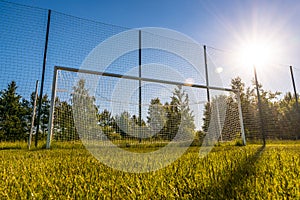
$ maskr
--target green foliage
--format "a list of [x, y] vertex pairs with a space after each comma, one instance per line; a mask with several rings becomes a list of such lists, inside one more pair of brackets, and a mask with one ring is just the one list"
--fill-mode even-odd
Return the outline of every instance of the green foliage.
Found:
[[97, 114], [98, 121], [98, 125], [100, 125], [102, 127], [113, 126], [115, 123], [115, 121], [113, 117], [112, 117], [110, 112], [106, 109], [105, 109], [99, 114]]
[[234, 95], [229, 96], [223, 95], [212, 97], [211, 102], [206, 103], [205, 106], [202, 128], [204, 132], [212, 131], [208, 135], [212, 138], [208, 139], [212, 141], [217, 140], [217, 139], [221, 141], [231, 141], [237, 138], [237, 135], [240, 139], [241, 130], [238, 112], [238, 103]]
[[204, 107], [203, 120], [202, 130], [205, 132], [208, 132], [209, 125], [211, 116], [211, 110], [210, 105], [211, 105], [210, 103], [206, 103]]
[[187, 93], [183, 90], [182, 86], [177, 86], [174, 90], [173, 95], [171, 98], [171, 102], [165, 104], [165, 110], [167, 117], [166, 125], [165, 125], [163, 134], [166, 138], [164, 139], [168, 139], [170, 140], [174, 138], [176, 134], [184, 134], [193, 136], [194, 134], [195, 129], [194, 116], [189, 106], [189, 98]]
[[77, 134], [77, 132], [76, 131], [76, 135], [82, 133], [81, 137], [84, 138], [88, 138], [93, 136], [97, 137], [94, 135], [95, 131], [98, 127], [97, 126], [97, 122], [96, 118], [97, 118], [98, 109], [95, 103], [96, 100], [94, 96], [90, 96], [89, 91], [86, 87], [85, 85], [85, 81], [84, 79], [80, 79], [77, 83], [77, 85], [73, 87], [73, 92], [71, 96], [71, 101], [73, 110], [74, 118], [74, 123], [76, 123], [80, 129]]
[[118, 171], [104, 165], [98, 161], [80, 145], [76, 148], [68, 143], [57, 145], [52, 151], [38, 150], [0, 150], [0, 157], [1, 168], [0, 173], [0, 195], [2, 199], [298, 199], [300, 192], [300, 165], [299, 142], [299, 143], [267, 145], [265, 149], [258, 145], [252, 145], [245, 147], [235, 147], [229, 146], [215, 147], [205, 158], [199, 158], [199, 148], [190, 148], [188, 152], [172, 164], [158, 171], [141, 174], [135, 174]]
[[[42, 136], [45, 136], [46, 134], [46, 130], [48, 126], [49, 115], [50, 107], [50, 102], [49, 98], [47, 94], [45, 94], [42, 98], [41, 112], [40, 117], [40, 121], [39, 123]], [[26, 110], [26, 112], [25, 117], [28, 124], [28, 129], [27, 127], [28, 131], [30, 128], [32, 117], [34, 104], [35, 96], [35, 92], [32, 92], [31, 94], [30, 101], [29, 101], [25, 99], [22, 100], [22, 105]], [[38, 103], [40, 98], [38, 95], [36, 109], [36, 113], [34, 121], [34, 125], [37, 126], [38, 116]]]
[[[98, 121], [98, 125], [101, 127], [104, 134], [112, 138], [120, 138], [115, 135], [118, 134], [123, 138], [129, 138], [133, 139], [138, 138], [153, 138], [165, 140], [172, 140], [177, 133], [182, 134], [188, 134], [193, 135], [195, 130], [194, 117], [192, 112], [189, 107], [189, 98], [186, 92], [182, 88], [180, 85], [174, 91], [171, 98], [171, 102], [164, 105], [161, 103], [159, 98], [155, 98], [151, 100], [148, 110], [147, 123], [142, 119], [141, 126], [137, 115], [131, 115], [127, 110], [113, 117], [112, 117], [110, 112], [105, 109], [99, 114], [97, 114]], [[110, 136], [114, 135], [114, 137]]]
[[26, 109], [22, 104], [21, 99], [22, 97], [16, 92], [17, 88], [16, 82], [12, 81], [8, 86], [8, 88], [1, 91], [0, 96], [0, 140], [12, 141], [19, 140], [26, 140], [26, 133], [28, 130], [28, 122], [25, 116], [26, 116], [27, 112]]
[[[30, 100], [25, 99], [20, 96], [17, 92], [17, 87], [16, 82], [12, 81], [8, 86], [8, 87], [0, 92], [0, 140], [12, 141], [21, 140], [27, 140], [28, 132], [29, 134], [31, 124], [33, 108], [35, 93], [32, 93]], [[40, 126], [43, 134], [40, 136], [45, 136], [46, 131], [48, 124], [49, 114], [50, 102], [47, 95], [44, 95], [42, 99], [41, 114]], [[35, 127], [37, 124], [37, 116], [36, 114], [35, 123]]]
[[55, 107], [55, 113], [60, 113], [56, 115], [55, 115], [53, 124], [54, 130], [54, 134], [55, 140], [63, 141], [68, 140], [78, 140], [79, 136], [75, 128], [74, 119], [73, 117], [72, 106], [65, 101], [61, 101], [57, 98], [55, 102], [56, 106]]
[[159, 98], [155, 98], [151, 100], [148, 110], [147, 122], [150, 130], [153, 135], [156, 134], [156, 137], [158, 137], [162, 136], [163, 132], [163, 129], [167, 120], [166, 112], [164, 107]]
[[[45, 94], [42, 98], [41, 114], [40, 115], [41, 119], [40, 120], [40, 124], [42, 132], [45, 136], [46, 133], [46, 130], [48, 126], [49, 115], [50, 107], [50, 102], [49, 98], [47, 94]], [[31, 104], [33, 108], [33, 101], [31, 101]], [[38, 101], [36, 102], [39, 102], [39, 98], [41, 97], [38, 97]], [[35, 121], [37, 121], [36, 119]], [[37, 113], [38, 115], [38, 112]]]
[[261, 127], [261, 121], [263, 125], [266, 132], [266, 139], [300, 139], [300, 115], [297, 113], [295, 97], [288, 93], [281, 99], [278, 98], [281, 93], [277, 92], [265, 91], [260, 83], [259, 86], [259, 90], [261, 98], [261, 104], [263, 116], [261, 120], [258, 109], [257, 95], [255, 91], [255, 85], [253, 82], [253, 86], [245, 88], [245, 84], [242, 82], [241, 78], [237, 77], [237, 78], [232, 79], [231, 85], [233, 89], [238, 89], [240, 93], [241, 104], [242, 108], [244, 125], [246, 133], [247, 140], [257, 140], [262, 138]]
[[282, 100], [278, 102], [277, 107], [278, 105], [279, 114], [278, 119], [280, 126], [281, 124], [280, 129], [281, 132], [289, 133], [288, 135], [284, 135], [282, 133], [278, 139], [285, 139], [292, 138], [299, 139], [300, 137], [300, 114], [297, 109], [296, 104], [295, 96], [290, 93], [287, 93]]
[[130, 113], [126, 111], [123, 112], [119, 115], [116, 116], [117, 130], [117, 131], [122, 137], [126, 137], [128, 136], [127, 133], [131, 133], [132, 132], [133, 122], [130, 118]]

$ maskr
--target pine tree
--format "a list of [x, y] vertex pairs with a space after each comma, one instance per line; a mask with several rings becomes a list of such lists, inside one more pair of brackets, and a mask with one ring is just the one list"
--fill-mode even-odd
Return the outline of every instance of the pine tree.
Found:
[[54, 118], [54, 127], [55, 133], [54, 135], [56, 140], [64, 141], [69, 140], [78, 140], [79, 136], [75, 128], [74, 118], [73, 115], [72, 106], [68, 103], [65, 101], [60, 101], [57, 97], [55, 103], [56, 104], [55, 108], [55, 112], [56, 114]]
[[22, 106], [22, 102], [21, 101], [22, 97], [16, 92], [17, 88], [16, 82], [12, 81], [8, 86], [8, 88], [1, 91], [0, 96], [1, 101], [0, 102], [0, 120], [1, 134], [4, 139], [9, 141], [22, 140], [22, 139], [26, 140], [26, 129], [27, 125], [25, 116], [26, 112], [26, 109]]
[[104, 109], [101, 113], [97, 115], [98, 121], [98, 123], [101, 127], [112, 126], [114, 122], [114, 118], [112, 117], [110, 112], [106, 109]]
[[48, 126], [49, 117], [50, 109], [50, 101], [47, 94], [45, 94], [42, 99], [41, 113], [40, 117], [41, 115], [40, 123], [42, 132], [45, 136], [46, 133], [46, 130]]
[[166, 124], [167, 118], [166, 114], [165, 109], [159, 98], [155, 98], [151, 100], [148, 110], [147, 122], [150, 130], [149, 130], [151, 135], [155, 135], [159, 137], [160, 137], [161, 134], [163, 134], [164, 127]]
[[99, 126], [97, 126], [97, 117], [98, 109], [96, 105], [95, 104], [95, 97], [91, 96], [90, 97], [89, 91], [86, 87], [85, 83], [86, 83], [84, 79], [80, 79], [77, 83], [77, 85], [73, 87], [73, 92], [71, 96], [71, 99], [74, 117], [76, 125], [79, 129], [78, 131], [82, 131], [78, 134], [83, 138], [88, 139], [92, 139], [96, 137], [97, 137], [99, 130], [98, 131]]
[[117, 133], [118, 133], [124, 138], [129, 137], [130, 134], [132, 134], [132, 119], [131, 121], [129, 112], [125, 111], [118, 115], [116, 117], [116, 122], [117, 126], [116, 129]]
[[245, 88], [245, 83], [243, 83], [240, 77], [236, 77], [231, 80], [231, 85], [232, 89], [237, 90], [239, 91], [243, 117], [244, 127], [246, 135], [247, 138], [252, 139], [257, 139], [261, 138], [261, 135], [259, 125], [259, 116], [257, 108], [257, 100], [254, 88], [250, 88], [250, 87]]
[[113, 133], [115, 132], [116, 126], [114, 117], [112, 117], [111, 112], [110, 112], [106, 109], [104, 109], [101, 113], [97, 114], [98, 125], [101, 127], [102, 133], [104, 133], [109, 139], [113, 139], [112, 136]]
[[300, 137], [300, 116], [297, 110], [295, 96], [289, 92], [285, 94], [285, 96], [279, 102], [279, 108], [280, 116], [278, 124], [280, 125], [280, 132], [282, 133], [279, 139], [299, 139]]
[[194, 135], [195, 127], [194, 120], [194, 116], [189, 106], [189, 97], [187, 93], [183, 90], [182, 86], [178, 86], [174, 89], [170, 104], [166, 104], [165, 108], [167, 113], [167, 117], [168, 119], [166, 125], [168, 137], [168, 139], [172, 139], [178, 134], [183, 135], [187, 135], [191, 136]]
[[202, 129], [206, 134], [208, 131], [209, 126], [211, 115], [211, 113], [210, 102], [207, 102], [204, 107], [204, 111], [203, 118], [202, 117], [203, 121]]

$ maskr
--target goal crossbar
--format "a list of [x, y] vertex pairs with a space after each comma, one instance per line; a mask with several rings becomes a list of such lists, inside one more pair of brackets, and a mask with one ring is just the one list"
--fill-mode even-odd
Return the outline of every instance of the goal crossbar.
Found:
[[133, 80], [139, 80], [147, 82], [159, 83], [173, 85], [177, 85], [190, 87], [206, 89], [218, 90], [221, 91], [238, 92], [238, 90], [236, 90], [229, 88], [225, 88], [212, 86], [208, 86], [199, 84], [187, 83], [172, 81], [168, 81], [159, 79], [147, 78], [134, 76], [117, 74], [115, 73], [101, 72], [90, 70], [83, 69], [79, 69], [67, 67], [55, 66], [55, 71], [60, 70], [64, 70], [73, 72], [89, 74], [103, 76], [118, 78]]

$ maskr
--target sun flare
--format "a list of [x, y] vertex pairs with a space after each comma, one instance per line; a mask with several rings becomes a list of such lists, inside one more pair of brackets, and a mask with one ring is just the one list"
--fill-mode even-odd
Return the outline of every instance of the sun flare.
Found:
[[257, 42], [259, 41], [251, 41], [253, 42], [249, 42], [243, 43], [239, 49], [238, 58], [238, 62], [243, 66], [248, 67], [253, 66], [260, 67], [264, 67], [270, 63], [271, 63], [274, 55], [274, 50], [271, 45], [263, 41]]

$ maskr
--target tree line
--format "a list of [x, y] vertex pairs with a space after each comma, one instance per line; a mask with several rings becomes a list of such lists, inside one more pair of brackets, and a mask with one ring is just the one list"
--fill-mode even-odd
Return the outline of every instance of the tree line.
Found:
[[[204, 110], [202, 130], [196, 130], [195, 123], [194, 114], [189, 105], [189, 97], [186, 91], [180, 86], [175, 87], [169, 102], [162, 102], [158, 97], [151, 99], [149, 104], [146, 118], [139, 122], [139, 117], [126, 111], [114, 115], [107, 109], [96, 106], [96, 97], [90, 96], [84, 80], [80, 80], [74, 88], [69, 100], [62, 100], [57, 97], [55, 101], [54, 130], [54, 140], [75, 140], [79, 139], [79, 134], [75, 125], [73, 108], [74, 104], [85, 109], [86, 112], [79, 113], [85, 118], [97, 119], [96, 127], [101, 129], [104, 134], [110, 139], [137, 138], [152, 138], [166, 140], [172, 140], [176, 134], [204, 135], [208, 131], [211, 120], [214, 102], [223, 98], [227, 108], [220, 132], [220, 136], [226, 138], [233, 139], [240, 133], [238, 117], [236, 117], [238, 112], [237, 101], [234, 95], [228, 96], [220, 95], [212, 99], [212, 101], [205, 104]], [[258, 110], [257, 96], [255, 90], [255, 83], [248, 87], [242, 81], [240, 77], [232, 79], [231, 84], [232, 89], [240, 91], [240, 98], [244, 125], [247, 139], [252, 139], [256, 140], [262, 138], [261, 126], [264, 126], [266, 139], [300, 139], [300, 114], [297, 110], [295, 96], [289, 92], [283, 95], [279, 92], [273, 92], [264, 90], [261, 84], [259, 88], [261, 96], [261, 104], [263, 116], [261, 120]], [[27, 140], [30, 129], [34, 100], [35, 95], [33, 91], [29, 100], [26, 99], [17, 93], [17, 83], [13, 81], [7, 85], [7, 88], [0, 91], [0, 141], [6, 141]], [[42, 104], [40, 114], [41, 118], [39, 122], [41, 132], [40, 137], [43, 138], [47, 134], [49, 116], [50, 104], [47, 94], [42, 97]], [[96, 124], [90, 125], [85, 124], [86, 132], [90, 128], [94, 128]], [[138, 135], [143, 132], [146, 135]], [[37, 118], [34, 123], [37, 124]]]
[[[10, 141], [23, 140], [27, 141], [29, 131], [30, 131], [34, 103], [35, 93], [33, 92], [29, 100], [27, 100], [17, 93], [17, 85], [15, 81], [8, 84], [7, 89], [2, 90], [0, 93], [0, 141]], [[49, 114], [50, 102], [47, 95], [42, 96], [42, 104], [40, 112], [40, 129], [42, 134], [40, 136], [41, 138], [45, 136], [48, 124]], [[35, 127], [37, 124], [37, 119], [35, 119]]]
[[[232, 89], [239, 91], [242, 111], [244, 128], [246, 137], [249, 140], [259, 140], [263, 139], [263, 130], [266, 139], [284, 139], [293, 140], [300, 139], [300, 114], [297, 108], [295, 95], [293, 95], [289, 92], [283, 95], [279, 92], [273, 92], [264, 90], [261, 84], [257, 85], [260, 93], [261, 101], [262, 117], [259, 115], [258, 104], [255, 82], [253, 80], [251, 86], [247, 87], [240, 77], [236, 77], [231, 80], [231, 85]], [[237, 119], [232, 119], [235, 115], [231, 112], [238, 112], [236, 100], [233, 96], [228, 96], [226, 100], [228, 108], [226, 112], [226, 116], [222, 133], [224, 135], [235, 128], [238, 133], [237, 124]], [[216, 99], [216, 98], [211, 101], [213, 102], [205, 104], [205, 108], [202, 128], [204, 132], [208, 131], [208, 127], [211, 119], [211, 106]], [[218, 96], [217, 98], [222, 98], [222, 96]]]
[[[91, 137], [98, 137], [97, 132], [100, 131], [96, 128], [101, 128], [102, 133], [109, 139], [136, 139], [140, 140], [144, 138], [152, 138], [166, 140], [170, 140], [174, 138], [177, 133], [184, 134], [193, 135], [195, 132], [194, 116], [192, 111], [189, 106], [189, 97], [185, 90], [181, 86], [177, 86], [174, 90], [170, 98], [170, 102], [166, 102], [163, 104], [159, 98], [155, 98], [150, 101], [147, 113], [147, 118], [140, 120], [139, 116], [132, 114], [126, 110], [113, 116], [111, 112], [105, 108], [100, 111], [101, 108], [97, 107], [95, 97], [89, 95], [89, 92], [86, 88], [84, 80], [80, 80], [74, 88], [71, 96], [70, 103], [56, 99], [55, 113], [57, 113], [54, 118], [54, 136], [56, 140], [72, 140], [80, 138], [80, 133], [75, 129], [74, 123], [77, 119], [77, 127], [84, 127], [85, 134]], [[76, 115], [76, 119], [74, 121], [74, 114]], [[95, 123], [95, 118], [97, 122], [97, 127]]]

